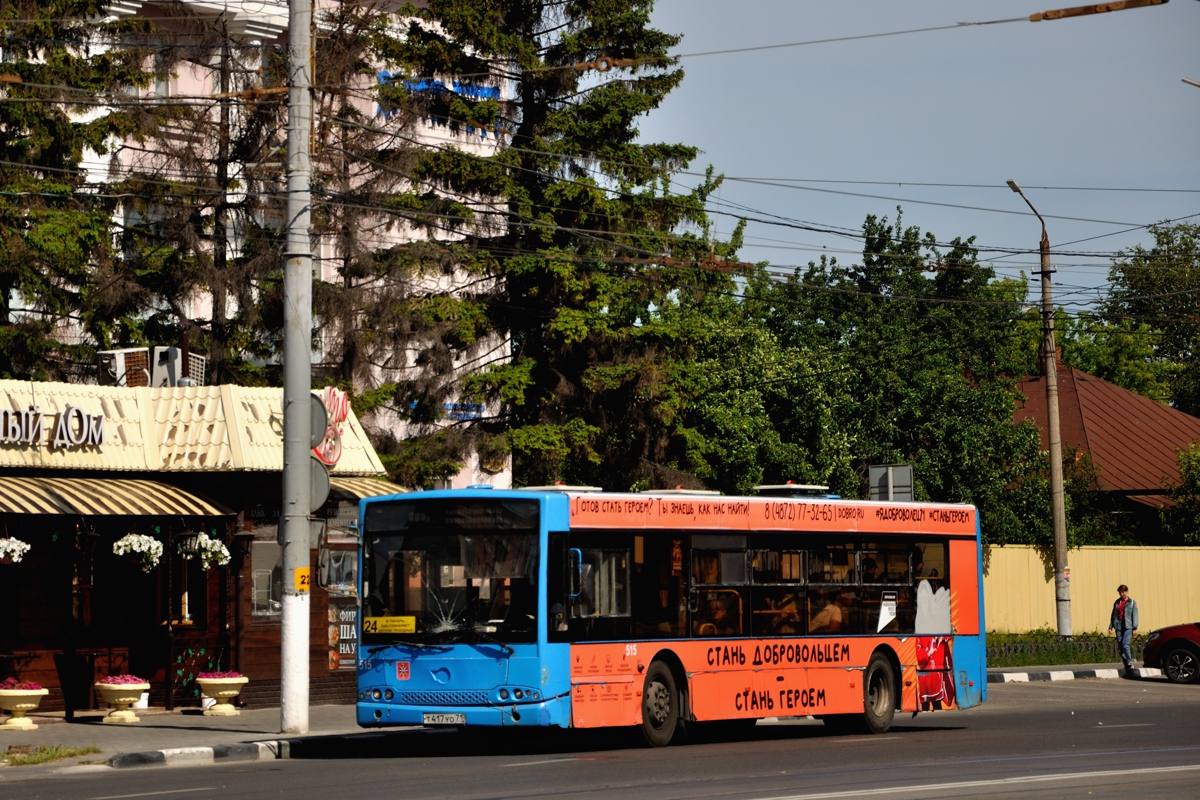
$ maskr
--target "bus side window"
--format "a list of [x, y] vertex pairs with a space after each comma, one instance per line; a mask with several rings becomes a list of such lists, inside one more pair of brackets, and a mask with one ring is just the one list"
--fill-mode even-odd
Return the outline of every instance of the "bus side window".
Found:
[[867, 634], [888, 633], [910, 634], [914, 632], [915, 616], [915, 593], [908, 579], [908, 561], [909, 549], [901, 544], [883, 542], [866, 544], [860, 554], [860, 574], [862, 586], [862, 611], [864, 626], [862, 632]]
[[549, 642], [564, 642], [569, 640], [568, 629], [568, 609], [570, 601], [568, 594], [571, 581], [569, 560], [567, 558], [566, 533], [552, 532], [549, 537], [549, 544], [547, 578], [547, 629]]
[[634, 558], [632, 578], [632, 633], [637, 638], [663, 638], [686, 635], [686, 597], [683, 549], [683, 540], [670, 532], [650, 532], [634, 536]]
[[628, 617], [630, 613], [630, 597], [629, 552], [625, 551], [582, 549], [580, 595], [573, 600], [571, 616], [575, 618], [596, 617]]
[[806, 628], [803, 610], [805, 602], [804, 575], [804, 553], [799, 551], [767, 550], [758, 550], [752, 553], [751, 572], [753, 581], [751, 622], [753, 634], [769, 636], [803, 634]]
[[733, 636], [742, 634], [743, 604], [741, 592], [735, 589], [718, 589], [699, 592], [698, 609], [694, 617], [694, 634], [701, 637], [718, 636]]
[[947, 551], [946, 542], [919, 542], [913, 548], [910, 556], [913, 576], [913, 588], [916, 598], [915, 633], [951, 633], [950, 599]]

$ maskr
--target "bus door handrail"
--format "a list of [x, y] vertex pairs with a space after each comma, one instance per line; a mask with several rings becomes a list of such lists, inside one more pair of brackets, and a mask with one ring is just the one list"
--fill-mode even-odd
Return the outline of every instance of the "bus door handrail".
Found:
[[583, 560], [581, 548], [568, 548], [569, 562], [573, 561], [574, 568], [571, 580], [572, 584], [569, 588], [569, 597], [573, 599], [577, 598], [582, 594]]

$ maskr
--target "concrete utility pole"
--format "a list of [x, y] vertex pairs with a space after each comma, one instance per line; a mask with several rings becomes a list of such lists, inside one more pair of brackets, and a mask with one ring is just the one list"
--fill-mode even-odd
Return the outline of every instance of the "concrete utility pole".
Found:
[[1014, 181], [1010, 179], [1006, 182], [1012, 190], [1020, 195], [1043, 225], [1040, 246], [1040, 270], [1042, 294], [1043, 329], [1043, 352], [1047, 405], [1047, 429], [1049, 449], [1052, 522], [1054, 546], [1056, 610], [1058, 634], [1063, 637], [1072, 637], [1071, 609], [1061, 437], [1056, 364], [1057, 360], [1054, 327], [1054, 313], [1051, 282], [1050, 247], [1044, 220]]
[[310, 143], [312, 108], [310, 63], [312, 0], [289, 0], [289, 76], [290, 80], [287, 145], [287, 235], [285, 259], [283, 368], [284, 372], [284, 458], [280, 530], [283, 553], [283, 592], [281, 600], [281, 732], [294, 734], [307, 733], [309, 725], [310, 515], [312, 256], [310, 232], [311, 176]]
[[220, 20], [222, 43], [219, 67], [219, 85], [221, 94], [218, 126], [216, 176], [219, 195], [214, 209], [213, 250], [213, 265], [216, 276], [213, 284], [212, 341], [209, 352], [209, 368], [213, 384], [221, 384], [225, 367], [228, 332], [226, 326], [227, 307], [228, 219], [228, 209], [230, 130], [230, 100], [228, 96], [230, 79], [230, 49], [229, 28], [226, 18]]

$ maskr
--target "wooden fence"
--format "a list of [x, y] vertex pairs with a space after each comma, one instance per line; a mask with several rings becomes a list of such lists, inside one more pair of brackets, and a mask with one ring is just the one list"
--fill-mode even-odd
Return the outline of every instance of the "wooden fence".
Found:
[[[1138, 602], [1140, 633], [1171, 624], [1200, 621], [1200, 548], [1164, 547], [1086, 547], [1069, 551], [1073, 633], [1106, 631], [1113, 601], [1117, 598], [1116, 586], [1128, 584], [1131, 596]], [[1031, 546], [985, 546], [984, 573], [985, 622], [988, 631], [1015, 633], [1056, 627], [1052, 556]]]

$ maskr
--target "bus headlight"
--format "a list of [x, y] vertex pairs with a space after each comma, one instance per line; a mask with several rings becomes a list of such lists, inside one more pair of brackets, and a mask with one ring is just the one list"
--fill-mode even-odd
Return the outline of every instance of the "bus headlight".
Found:
[[507, 700], [509, 697], [509, 693], [507, 689], [502, 688], [499, 692], [499, 696], [501, 700]]
[[384, 693], [384, 698], [389, 701], [393, 700], [394, 695], [393, 690], [387, 689]]
[[371, 694], [372, 698], [377, 701], [381, 699], [383, 693], [378, 689], [374, 689]]

